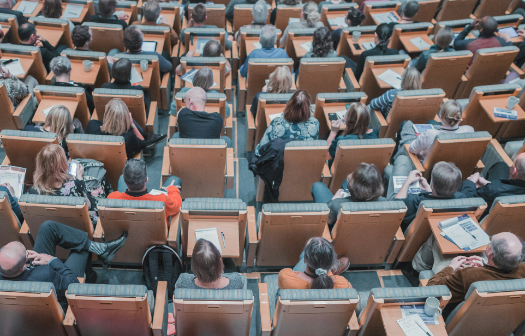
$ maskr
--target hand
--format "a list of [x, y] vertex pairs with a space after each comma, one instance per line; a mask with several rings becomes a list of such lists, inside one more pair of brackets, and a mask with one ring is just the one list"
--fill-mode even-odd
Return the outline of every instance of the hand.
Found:
[[426, 179], [424, 177], [420, 177], [419, 182], [421, 190], [427, 192], [432, 192], [432, 190]]
[[55, 257], [45, 254], [37, 254], [35, 258], [33, 260], [33, 265], [38, 266], [44, 265], [48, 265], [49, 261]]
[[189, 28], [194, 27], [194, 22], [193, 18], [191, 18], [188, 23], [187, 27]]
[[492, 183], [491, 182], [480, 176], [478, 182], [476, 183], [476, 187], [479, 188], [486, 186], [488, 183]]
[[127, 20], [129, 19], [129, 15], [128, 14], [125, 14], [118, 16], [118, 19], [123, 20]]
[[408, 185], [409, 185], [417, 181], [419, 181], [422, 176], [421, 172], [417, 170], [412, 170], [407, 177], [406, 181], [403, 183], [408, 183]]
[[472, 175], [467, 178], [467, 180], [468, 180], [476, 184], [477, 185], [480, 178], [480, 174], [478, 173], [476, 173]]
[[32, 250], [26, 250], [26, 262], [28, 262], [32, 261], [37, 257], [38, 253]]
[[34, 46], [39, 47], [43, 47], [43, 45], [42, 41], [38, 40], [37, 40], [34, 45]]
[[519, 36], [525, 37], [525, 30], [519, 29], [518, 28], [517, 32]]
[[484, 259], [478, 256], [472, 256], [468, 258], [467, 257], [467, 262], [469, 265], [469, 267], [482, 267], [484, 264]]
[[131, 128], [134, 128], [135, 126], [134, 122], [133, 121], [132, 113], [130, 111], [129, 113], [129, 117]]
[[186, 57], [193, 57], [195, 53], [195, 51], [191, 50], [187, 52]]
[[76, 176], [78, 180], [82, 180], [83, 178], [84, 171], [84, 167], [80, 164], [78, 164], [77, 169]]
[[107, 57], [107, 61], [109, 64], [113, 64], [114, 62], [114, 58], [111, 56], [107, 56], [106, 59]]
[[344, 197], [343, 192], [344, 194], [344, 190], [343, 189], [339, 189], [333, 197], [332, 199], [342, 198]]
[[263, 92], [267, 92], [267, 85], [264, 85], [262, 89], [260, 90]]
[[170, 25], [169, 24], [169, 23], [165, 17], [163, 16], [162, 15], [159, 23], [166, 24]]
[[463, 256], [459, 256], [452, 259], [452, 260], [449, 266], [453, 268], [454, 270], [455, 271], [465, 266], [463, 265], [468, 259], [467, 257]]
[[336, 133], [340, 130], [341, 124], [342, 123], [341, 119], [337, 119], [339, 120], [332, 120], [331, 123], [331, 131], [335, 133]]
[[8, 68], [7, 67], [3, 68], [2, 68], [0, 64], [0, 78], [9, 78], [13, 75], [11, 75]]
[[480, 21], [480, 19], [478, 19], [474, 20], [474, 21], [470, 23], [470, 27], [472, 27], [472, 28], [478, 25]]
[[2, 183], [4, 184], [0, 184], [2, 186], [6, 187], [9, 191], [10, 195], [11, 194], [14, 198], [15, 194], [13, 187], [8, 183]]
[[510, 36], [511, 35], [505, 32], [500, 32], [496, 34], [498, 35], [498, 36], [502, 38], [507, 42], [511, 42], [512, 40]]
[[36, 35], [38, 41], [42, 41], [42, 42], [46, 41], [44, 37], [43, 39], [43, 36], [39, 34]]

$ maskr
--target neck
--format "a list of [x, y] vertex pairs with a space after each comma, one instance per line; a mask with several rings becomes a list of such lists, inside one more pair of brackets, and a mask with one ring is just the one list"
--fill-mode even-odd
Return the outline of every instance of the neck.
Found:
[[62, 76], [58, 76], [56, 77], [56, 81], [59, 82], [69, 83], [70, 81], [70, 76], [68, 75], [64, 75]]
[[140, 192], [146, 191], [147, 189], [146, 185], [144, 185], [143, 188], [142, 188], [138, 190], [132, 190], [128, 188], [128, 191], [131, 192], [137, 193]]
[[77, 50], [82, 50], [89, 51], [89, 47], [85, 46], [81, 47], [78, 47]]
[[195, 23], [194, 21], [194, 27], [197, 27], [205, 25], [204, 24], [204, 22], [200, 23]]
[[197, 278], [195, 278], [195, 282], [199, 287], [210, 288], [220, 288], [224, 287], [223, 283], [223, 279], [225, 279], [221, 276], [216, 280], [210, 283], [205, 283], [201, 281]]

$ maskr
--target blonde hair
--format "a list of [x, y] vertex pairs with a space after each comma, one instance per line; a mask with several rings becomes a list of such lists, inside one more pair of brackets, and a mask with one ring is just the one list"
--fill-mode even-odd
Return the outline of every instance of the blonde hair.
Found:
[[36, 168], [33, 177], [34, 184], [33, 186], [39, 194], [50, 194], [54, 193], [56, 189], [61, 187], [64, 182], [74, 179], [74, 177], [68, 173], [68, 162], [64, 150], [60, 145], [55, 144], [51, 144], [44, 147], [38, 154], [36, 158]]
[[321, 19], [321, 15], [318, 11], [318, 6], [315, 2], [311, 1], [308, 1], [303, 7], [303, 14], [308, 26], [312, 27]]
[[442, 123], [453, 127], [459, 124], [462, 120], [462, 107], [457, 101], [453, 100], [449, 100], [443, 103], [438, 113]]
[[63, 141], [69, 134], [74, 132], [73, 121], [69, 110], [65, 106], [61, 105], [57, 105], [52, 108], [49, 112], [45, 120], [44, 128], [49, 127], [49, 131], [57, 134], [58, 139], [59, 143]]
[[453, 39], [454, 35], [453, 31], [450, 27], [446, 26], [439, 30], [434, 39], [434, 42], [440, 51], [447, 48], [449, 46]]
[[416, 68], [412, 67], [407, 67], [404, 71], [402, 75], [402, 80], [401, 84], [402, 90], [421, 90], [422, 86], [421, 81], [421, 76], [419, 72]]
[[282, 66], [275, 69], [270, 75], [269, 82], [267, 88], [267, 93], [287, 93], [291, 90], [292, 82], [293, 81], [291, 72], [288, 66]]
[[131, 125], [129, 114], [129, 110], [126, 105], [122, 100], [118, 98], [114, 98], [106, 105], [103, 123], [101, 127], [101, 131], [109, 134], [119, 136], [125, 133], [130, 129]]
[[350, 134], [357, 134], [361, 138], [369, 131], [370, 117], [370, 113], [366, 105], [360, 102], [356, 102], [351, 104], [345, 116], [346, 128], [343, 132], [343, 136]]

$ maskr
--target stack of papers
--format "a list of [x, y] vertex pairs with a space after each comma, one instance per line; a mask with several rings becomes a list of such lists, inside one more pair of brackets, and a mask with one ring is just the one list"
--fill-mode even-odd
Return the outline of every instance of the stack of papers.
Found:
[[26, 15], [32, 14], [36, 8], [39, 3], [40, 2], [32, 1], [21, 1], [17, 9], [19, 11]]
[[300, 46], [308, 52], [312, 50], [312, 43], [311, 41], [307, 41], [309, 42], [302, 43]]
[[402, 76], [399, 74], [390, 69], [389, 69], [377, 76], [377, 78], [383, 81], [391, 86], [396, 89], [400, 90], [401, 88]]
[[343, 110], [335, 112], [338, 117], [342, 120], [344, 120], [345, 116], [346, 116], [347, 110]]
[[431, 332], [418, 314], [414, 314], [401, 319], [397, 320], [397, 322], [400, 327], [407, 336], [434, 336]]
[[288, 24], [294, 23], [298, 23], [300, 22], [300, 18], [289, 18], [289, 20]]
[[425, 324], [438, 325], [439, 323], [438, 319], [436, 314], [433, 316], [426, 315], [425, 311], [424, 310], [424, 305], [403, 305], [405, 306], [400, 306], [403, 318], [407, 317], [411, 315], [419, 315]]
[[463, 215], [458, 217], [454, 217], [439, 223], [439, 226], [442, 231], [440, 235], [452, 242], [460, 248], [467, 252], [486, 245], [491, 241], [489, 237], [474, 220], [467, 215]]
[[207, 240], [214, 244], [217, 249], [218, 249], [221, 254], [222, 252], [221, 245], [219, 241], [219, 237], [218, 235], [217, 228], [209, 228], [207, 229], [199, 229], [195, 230], [195, 232], [196, 240], [203, 239]]
[[517, 120], [517, 111], [508, 109], [494, 107], [493, 112], [494, 112], [494, 116], [500, 118], [504, 118], [510, 120]]
[[196, 53], [201, 54], [203, 53], [203, 50], [207, 42], [211, 40], [209, 39], [197, 39], [196, 42], [197, 47], [196, 48]]
[[375, 48], [376, 46], [377, 45], [373, 42], [363, 42], [362, 45], [363, 46], [365, 50], [369, 50]]
[[332, 18], [327, 20], [330, 26], [337, 26], [348, 27], [348, 25], [345, 21], [345, 17], [338, 17], [336, 18]]
[[0, 184], [9, 183], [13, 189], [15, 197], [20, 198], [22, 194], [24, 181], [25, 179], [26, 169], [18, 167], [5, 165], [0, 165]]
[[68, 5], [66, 7], [61, 18], [79, 18], [84, 7], [79, 5], [66, 4]]
[[20, 62], [20, 58], [15, 58], [12, 62], [5, 64], [7, 60], [2, 60], [2, 66], [7, 68], [11, 74], [12, 75], [16, 77], [17, 76], [25, 74], [25, 72]]
[[[401, 188], [406, 180], [408, 176], [393, 176], [394, 189], [394, 193], [398, 193]], [[421, 188], [418, 180], [410, 185], [408, 190], [408, 194], [418, 194], [421, 192]]]
[[253, 42], [254, 47], [257, 49], [261, 49], [262, 47], [262, 45], [258, 42]]
[[131, 72], [131, 76], [130, 81], [132, 85], [135, 84], [139, 83], [143, 81], [143, 79], [139, 72], [138, 71], [135, 67], [132, 67]]
[[372, 16], [378, 24], [385, 23], [397, 22], [399, 21], [399, 17], [393, 12], [389, 12], [387, 13], [383, 13], [373, 14]]
[[420, 37], [416, 37], [418, 38], [414, 38], [410, 39], [410, 42], [420, 50], [425, 50], [429, 48], [431, 46]]
[[279, 117], [283, 117], [284, 113], [275, 113], [277, 114], [273, 114], [269, 115], [270, 120], [272, 121], [276, 118]]
[[[193, 84], [193, 79], [195, 75], [198, 71], [198, 69], [191, 69], [191, 70], [187, 72], [183, 75], [182, 74], [181, 79], [192, 84]], [[212, 86], [213, 87], [217, 86], [217, 84], [215, 81]]]

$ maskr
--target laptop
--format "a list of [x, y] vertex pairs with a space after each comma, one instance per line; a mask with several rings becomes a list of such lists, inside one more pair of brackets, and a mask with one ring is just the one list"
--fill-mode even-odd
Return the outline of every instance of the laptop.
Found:
[[158, 42], [152, 41], [143, 41], [141, 50], [144, 51], [151, 52], [156, 51], [157, 43]]

